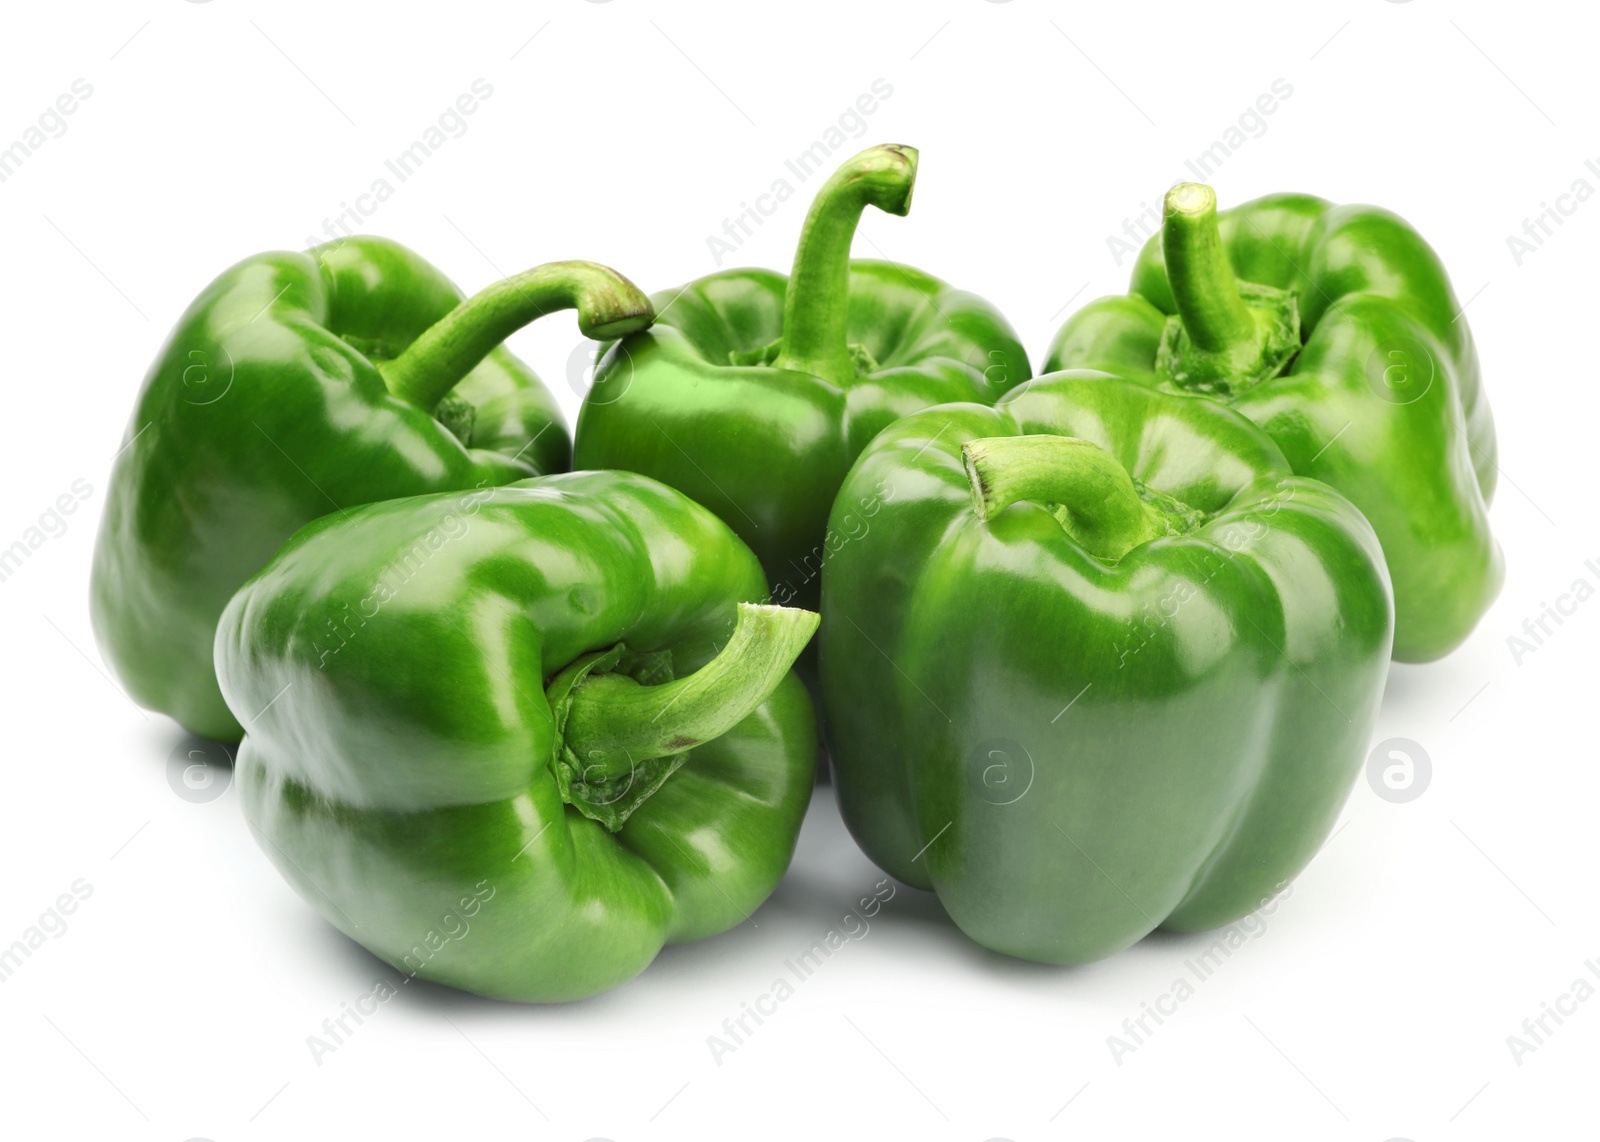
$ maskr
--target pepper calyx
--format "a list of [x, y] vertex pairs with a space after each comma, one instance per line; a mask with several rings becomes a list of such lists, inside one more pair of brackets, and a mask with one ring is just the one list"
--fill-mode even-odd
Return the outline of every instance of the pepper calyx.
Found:
[[1221, 237], [1214, 190], [1202, 183], [1180, 183], [1169, 190], [1164, 203], [1162, 254], [1177, 313], [1167, 319], [1158, 351], [1157, 372], [1179, 390], [1225, 397], [1236, 396], [1283, 371], [1300, 348], [1300, 325], [1296, 298], [1291, 292], [1236, 279]]
[[710, 661], [684, 678], [674, 678], [670, 652], [630, 653], [623, 644], [581, 656], [553, 678], [545, 690], [556, 725], [550, 767], [564, 801], [614, 832], [688, 760], [691, 749], [718, 738], [749, 716], [778, 686], [818, 626], [819, 616], [804, 609], [737, 603], [735, 625], [724, 646]]
[[1158, 374], [1173, 386], [1183, 391], [1227, 398], [1237, 396], [1284, 372], [1301, 347], [1297, 298], [1290, 292], [1246, 281], [1236, 282], [1237, 293], [1251, 316], [1258, 333], [1252, 340], [1209, 351], [1194, 343], [1180, 314], [1167, 317], [1158, 348], [1156, 366]]

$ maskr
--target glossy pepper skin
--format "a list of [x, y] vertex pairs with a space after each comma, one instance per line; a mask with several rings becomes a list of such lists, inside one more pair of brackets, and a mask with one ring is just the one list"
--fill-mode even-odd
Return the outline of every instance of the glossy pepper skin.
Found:
[[580, 467], [640, 471], [679, 489], [713, 510], [756, 552], [768, 574], [774, 602], [816, 605], [829, 509], [850, 464], [876, 433], [899, 416], [950, 400], [989, 403], [1031, 374], [1025, 353], [1007, 321], [988, 303], [911, 267], [880, 261], [850, 261], [850, 245], [860, 215], [868, 204], [895, 215], [908, 213], [917, 166], [916, 150], [887, 144], [871, 148], [845, 163], [819, 192], [806, 221], [790, 277], [759, 269], [726, 270], [654, 296], [660, 317], [654, 328], [622, 340], [602, 357], [576, 425], [575, 463]]
[[1218, 213], [1210, 187], [1181, 183], [1167, 195], [1163, 232], [1147, 242], [1135, 266], [1129, 296], [1098, 299], [1071, 317], [1049, 348], [1045, 370], [1083, 368], [1107, 371], [1172, 391], [1203, 393], [1224, 402], [1269, 432], [1298, 473], [1327, 482], [1353, 501], [1372, 522], [1387, 555], [1396, 605], [1395, 658], [1415, 663], [1439, 658], [1463, 642], [1498, 594], [1503, 578], [1503, 558], [1489, 526], [1488, 509], [1497, 476], [1495, 434], [1472, 337], [1441, 262], [1425, 241], [1398, 216], [1373, 206], [1337, 205], [1306, 195], [1279, 193]]
[[1100, 373], [1043, 374], [994, 406], [944, 405], [901, 420], [877, 437], [850, 472], [834, 523], [862, 496], [878, 501], [856, 537], [831, 554], [824, 570], [820, 665], [837, 791], [846, 823], [867, 854], [894, 877], [935, 891], [958, 927], [987, 948], [1039, 962], [1079, 963], [1111, 954], [1158, 927], [1196, 931], [1250, 914], [1302, 869], [1331, 830], [1367, 749], [1389, 664], [1392, 602], [1381, 549], [1363, 515], [1327, 485], [1293, 475], [1277, 446], [1244, 418], [1211, 400], [1163, 393]]
[[523, 1001], [567, 1001], [605, 991], [643, 971], [664, 944], [697, 940], [743, 922], [774, 888], [789, 862], [812, 787], [817, 746], [811, 700], [788, 667], [816, 627], [812, 612], [748, 604], [766, 595], [759, 563], [722, 523], [678, 492], [636, 474], [589, 472], [353, 508], [305, 527], [230, 603], [217, 632], [217, 670], [232, 711], [250, 727], [236, 762], [244, 812], [263, 849], [302, 896], [345, 934], [405, 972], [491, 997]]
[[204, 737], [233, 742], [243, 733], [217, 689], [211, 658], [216, 621], [232, 593], [304, 523], [365, 502], [452, 489], [502, 484], [568, 468], [571, 448], [557, 404], [532, 371], [500, 344], [509, 333], [546, 311], [577, 306], [581, 325], [612, 335], [649, 323], [649, 300], [616, 272], [587, 262], [552, 263], [493, 285], [467, 301], [442, 273], [407, 248], [380, 238], [358, 237], [305, 251], [257, 254], [224, 272], [189, 306], [149, 371], [113, 469], [94, 560], [90, 609], [101, 650], [132, 697]]

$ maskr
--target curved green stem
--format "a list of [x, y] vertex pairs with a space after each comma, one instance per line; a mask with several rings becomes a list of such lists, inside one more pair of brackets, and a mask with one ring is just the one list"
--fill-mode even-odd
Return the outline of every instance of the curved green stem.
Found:
[[572, 691], [565, 729], [565, 747], [581, 761], [586, 781], [607, 780], [627, 776], [638, 762], [683, 752], [722, 735], [749, 715], [774, 690], [818, 627], [819, 615], [801, 609], [739, 603], [735, 629], [723, 649], [701, 669], [684, 678], [659, 685], [643, 685], [620, 673], [590, 675]]
[[909, 213], [918, 160], [918, 150], [902, 145], [879, 145], [862, 152], [845, 162], [818, 191], [804, 225], [786, 290], [783, 336], [775, 364], [841, 384], [854, 378], [857, 369], [847, 341], [850, 247], [861, 215], [868, 204], [899, 217]]
[[1203, 184], [1179, 183], [1166, 194], [1162, 246], [1169, 282], [1186, 332], [1193, 343], [1207, 352], [1221, 352], [1243, 343], [1253, 343], [1257, 337], [1257, 325], [1242, 298], [1221, 241], [1216, 216], [1216, 199], [1213, 189]]
[[1143, 501], [1131, 476], [1108, 452], [1091, 442], [1076, 438], [1041, 434], [972, 440], [963, 445], [964, 464], [970, 482], [974, 508], [980, 519], [988, 521], [1015, 502], [1028, 501], [1060, 508], [1057, 517], [1065, 530], [1089, 553], [1102, 560], [1115, 561], [1140, 544], [1170, 533], [1163, 514]]
[[1227, 398], [1239, 395], [1284, 370], [1300, 348], [1298, 306], [1293, 292], [1235, 278], [1220, 237], [1214, 191], [1203, 184], [1185, 183], [1174, 186], [1166, 195], [1162, 245], [1167, 274], [1178, 313], [1167, 321], [1157, 355], [1157, 372], [1182, 390]]
[[601, 341], [648, 327], [655, 317], [649, 298], [624, 276], [605, 266], [584, 260], [548, 263], [492, 284], [451, 310], [397, 357], [378, 366], [391, 393], [431, 413], [443, 397], [492, 351], [514, 332], [547, 313], [576, 308], [582, 334]]

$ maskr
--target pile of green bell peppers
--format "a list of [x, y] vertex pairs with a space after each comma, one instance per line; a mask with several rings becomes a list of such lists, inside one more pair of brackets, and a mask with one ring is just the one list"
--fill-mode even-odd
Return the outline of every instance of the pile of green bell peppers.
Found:
[[[1486, 515], [1496, 476], [1494, 432], [1471, 336], [1439, 259], [1412, 228], [1385, 210], [1280, 194], [1219, 213], [1210, 187], [1175, 185], [1126, 295], [1090, 302], [1060, 328], [1036, 378], [1013, 328], [992, 305], [915, 267], [849, 256], [864, 211], [909, 214], [918, 151], [885, 144], [848, 159], [815, 195], [789, 271], [724, 270], [648, 297], [618, 272], [587, 261], [540, 265], [466, 298], [430, 263], [394, 242], [368, 237], [244, 259], [199, 294], [150, 368], [115, 464], [94, 559], [90, 609], [102, 651], [132, 697], [201, 736], [233, 744], [246, 822], [289, 883], [336, 928], [406, 973], [497, 998], [556, 1002], [607, 991], [643, 971], [665, 943], [695, 941], [747, 921], [787, 871], [813, 787], [822, 729], [843, 819], [868, 856], [899, 881], [934, 892], [955, 924], [985, 948], [1048, 963], [1104, 957], [1157, 929], [1213, 929], [1257, 910], [1301, 871], [1333, 827], [1368, 745], [1391, 659], [1426, 662], [1460, 645], [1494, 599], [1504, 570]], [[504, 341], [529, 321], [565, 308], [605, 350], [570, 438], [552, 395]]]

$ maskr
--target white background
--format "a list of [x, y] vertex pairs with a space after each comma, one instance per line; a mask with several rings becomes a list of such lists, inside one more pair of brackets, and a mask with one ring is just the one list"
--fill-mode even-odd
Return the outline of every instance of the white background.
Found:
[[[1595, 254], [1600, 202], [1588, 201], [1518, 266], [1506, 239], [1579, 178], [1600, 189], [1591, 6], [1356, 2], [1297, 4], [790, 3], [279, 4], [135, 2], [7, 6], [0, 86], [0, 146], [10, 144], [80, 76], [94, 93], [0, 190], [0, 309], [7, 317], [0, 546], [9, 545], [79, 478], [94, 489], [77, 515], [1, 586], [6, 778], [0, 802], [0, 945], [19, 937], [79, 877], [93, 894], [0, 990], [0, 1134], [19, 1136], [213, 1140], [376, 1136], [604, 1139], [833, 1135], [970, 1140], [1124, 1136], [1408, 1140], [1591, 1136], [1600, 998], [1585, 1003], [1518, 1065], [1506, 1040], [1600, 961], [1595, 693], [1600, 601], [1587, 601], [1519, 665], [1506, 640], [1581, 578], [1600, 586], [1600, 530], [1595, 517]], [[180, 310], [219, 270], [263, 248], [301, 248], [479, 77], [494, 89], [468, 123], [363, 224], [419, 249], [468, 288], [557, 257], [603, 260], [654, 291], [716, 269], [707, 241], [881, 77], [894, 91], [837, 157], [882, 140], [919, 146], [923, 165], [911, 216], [866, 218], [856, 251], [913, 263], [994, 300], [1037, 358], [1070, 308], [1127, 284], [1106, 243], [1280, 77], [1294, 93], [1211, 178], [1225, 206], [1277, 189], [1387, 205], [1411, 219], [1443, 254], [1477, 336], [1502, 444], [1503, 479], [1492, 519], [1510, 564], [1505, 592], [1468, 644], [1442, 663], [1393, 670], [1375, 739], [1410, 738], [1432, 759], [1432, 781], [1410, 803], [1389, 803], [1361, 781], [1334, 838], [1253, 937], [1119, 1065], [1106, 1039], [1168, 990], [1205, 939], [1157, 937], [1107, 961], [1066, 971], [988, 955], [949, 926], [930, 897], [906, 888], [720, 1066], [706, 1044], [878, 880], [821, 791], [789, 876], [752, 923], [700, 945], [669, 950], [638, 979], [601, 998], [561, 1007], [515, 1007], [411, 982], [318, 1065], [306, 1039], [393, 971], [342, 938], [286, 887], [247, 835], [233, 789], [207, 804], [182, 800], [167, 781], [177, 726], [133, 707], [104, 675], [86, 615], [87, 570], [106, 480], [142, 374]], [[512, 341], [576, 412], [567, 364], [579, 337], [565, 314]], [[786, 269], [813, 179], [727, 261]]]

